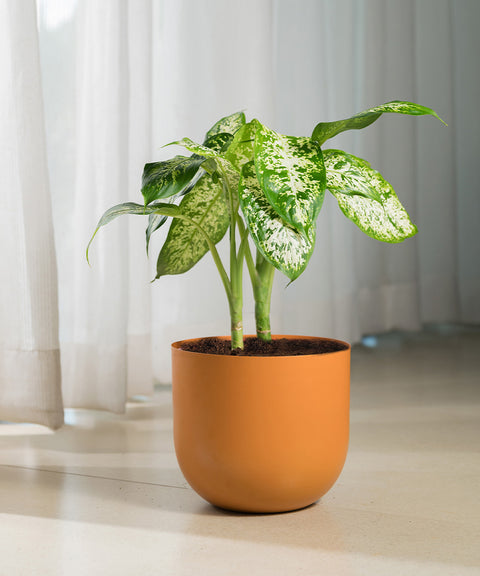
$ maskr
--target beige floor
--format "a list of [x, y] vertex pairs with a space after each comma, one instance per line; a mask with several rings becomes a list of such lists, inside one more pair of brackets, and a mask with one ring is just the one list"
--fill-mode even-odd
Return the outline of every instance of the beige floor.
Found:
[[153, 402], [132, 404], [124, 417], [77, 411], [68, 414], [70, 424], [54, 435], [36, 426], [0, 425], [0, 576], [113, 575], [301, 576], [333, 575], [431, 576], [480, 574], [480, 332], [473, 330], [461, 333], [451, 332], [438, 336], [428, 333], [411, 337], [388, 336], [377, 349], [354, 349], [352, 375], [351, 445], [345, 469], [336, 485], [319, 503], [303, 511], [277, 515], [245, 515], [223, 512], [208, 505], [189, 489], [177, 467], [173, 451], [170, 390], [160, 389]]

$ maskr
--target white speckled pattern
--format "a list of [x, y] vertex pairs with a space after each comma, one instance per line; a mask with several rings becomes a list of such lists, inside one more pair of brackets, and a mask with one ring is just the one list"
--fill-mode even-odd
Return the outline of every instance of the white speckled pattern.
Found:
[[353, 348], [352, 378], [351, 447], [343, 473], [334, 488], [316, 505], [299, 512], [275, 515], [243, 515], [220, 511], [203, 502], [186, 484], [178, 468], [173, 451], [170, 390], [159, 390], [153, 402], [131, 404], [125, 416], [77, 411], [67, 414], [68, 425], [54, 435], [41, 427], [0, 424], [0, 576], [128, 575], [289, 576], [376, 576], [453, 576], [480, 574], [480, 500], [478, 496], [480, 472], [480, 332], [474, 331], [442, 335], [391, 336], [382, 338], [379, 349]]

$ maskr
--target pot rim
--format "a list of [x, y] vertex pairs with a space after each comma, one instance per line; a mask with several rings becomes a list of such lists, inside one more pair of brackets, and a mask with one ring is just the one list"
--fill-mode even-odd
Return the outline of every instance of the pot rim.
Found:
[[[251, 358], [264, 360], [292, 358], [307, 358], [321, 356], [329, 356], [333, 354], [351, 352], [351, 346], [348, 342], [338, 339], [326, 337], [302, 335], [296, 335], [272, 334], [272, 339], [310, 339], [334, 342], [346, 347], [345, 348], [330, 352], [324, 352], [320, 354], [284, 355], [285, 356], [249, 355], [231, 355], [225, 355], [191, 351], [182, 349], [181, 344], [188, 342], [195, 342], [207, 337], [213, 337], [225, 340], [231, 340], [231, 336], [206, 336], [179, 340], [172, 343], [171, 348], [182, 354], [192, 354], [204, 357], [227, 358], [235, 361], [239, 361]], [[243, 338], [256, 337], [256, 334], [245, 334]]]

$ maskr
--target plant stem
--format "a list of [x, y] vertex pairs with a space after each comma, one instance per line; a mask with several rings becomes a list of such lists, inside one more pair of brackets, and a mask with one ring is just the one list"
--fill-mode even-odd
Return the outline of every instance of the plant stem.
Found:
[[[243, 303], [242, 282], [243, 258], [237, 260], [236, 252], [234, 252], [235, 255], [233, 259], [231, 258], [231, 298], [229, 298], [231, 322], [231, 346], [232, 350], [238, 348], [243, 349], [244, 345], [243, 340], [243, 322], [242, 315]], [[235, 235], [235, 230], [231, 230], [231, 234]], [[235, 242], [231, 242], [235, 247]]]
[[255, 310], [255, 314], [257, 337], [261, 340], [269, 342], [271, 339], [270, 314], [271, 295], [272, 291], [275, 268], [264, 258], [257, 249], [256, 265], [257, 277], [258, 281], [254, 288]]
[[[253, 289], [255, 304], [255, 313], [257, 337], [264, 341], [271, 341], [270, 313], [271, 297], [275, 269], [262, 255], [257, 249], [255, 266], [248, 242], [248, 238], [245, 238], [245, 255]], [[239, 229], [243, 239], [247, 232], [243, 220], [238, 216], [237, 220]]]
[[229, 302], [231, 322], [231, 349], [233, 350], [238, 348], [243, 349], [244, 345], [243, 340], [243, 288], [242, 284], [243, 278], [243, 250], [241, 247], [238, 256], [236, 246], [236, 225], [237, 215], [233, 195], [231, 190], [226, 172], [221, 168], [223, 184], [227, 199], [229, 200], [230, 212], [230, 285], [231, 291], [229, 297]]

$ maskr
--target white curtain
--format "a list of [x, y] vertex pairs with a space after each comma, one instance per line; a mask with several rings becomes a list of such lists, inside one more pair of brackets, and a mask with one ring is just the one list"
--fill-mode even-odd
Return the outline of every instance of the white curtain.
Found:
[[[107, 234], [100, 233], [90, 252], [91, 269], [86, 263], [85, 248], [99, 217], [108, 206], [126, 201], [138, 194], [138, 179], [150, 150], [151, 68], [151, 6], [149, 1], [122, 2], [115, 0], [84, 0], [70, 4], [71, 14], [60, 11], [67, 5], [60, 2], [41, 2], [39, 14], [49, 141], [49, 155], [55, 223], [55, 235], [59, 261], [60, 335], [65, 406], [123, 411], [127, 396], [150, 393], [152, 388], [150, 321], [150, 280], [143, 240], [143, 221], [119, 221], [112, 224]], [[58, 21], [59, 10], [65, 21]]]
[[[473, 0], [105, 0], [38, 0], [41, 58], [58, 277], [63, 387], [66, 405], [121, 410], [128, 395], [151, 392], [152, 380], [170, 381], [169, 343], [175, 339], [228, 332], [228, 306], [209, 254], [187, 276], [163, 278], [151, 285], [156, 254], [166, 231], [157, 232], [152, 242], [150, 264], [144, 255], [144, 218], [131, 217], [100, 231], [91, 251], [92, 269], [85, 264], [84, 249], [99, 216], [108, 206], [127, 200], [141, 201], [139, 190], [142, 165], [177, 151], [160, 146], [187, 135], [198, 141], [217, 118], [241, 109], [283, 133], [308, 136], [317, 121], [337, 119], [391, 99], [411, 100], [434, 108], [451, 125], [447, 129], [434, 119], [385, 116], [364, 131], [344, 133], [328, 144], [367, 158], [393, 185], [421, 232], [401, 245], [385, 245], [367, 238], [341, 214], [332, 198], [327, 198], [319, 218], [317, 246], [308, 269], [291, 287], [278, 273], [273, 300], [272, 325], [277, 333], [306, 333], [358, 340], [362, 334], [395, 328], [416, 329], [426, 322], [480, 322], [480, 248], [476, 236], [480, 205], [475, 166], [480, 150], [480, 128], [475, 106], [480, 98], [480, 79], [476, 71], [480, 42], [475, 27], [480, 18], [480, 3]], [[31, 66], [38, 58], [34, 36], [29, 35], [32, 54], [17, 54], [16, 67]], [[246, 281], [245, 324], [251, 333], [253, 305]], [[19, 96], [39, 108], [41, 117], [41, 99]], [[1, 390], [11, 387], [2, 370]], [[32, 18], [32, 3], [19, 2]], [[32, 310], [53, 319], [55, 312], [44, 311]], [[10, 32], [2, 43], [15, 41]], [[46, 157], [41, 145], [35, 154]]]
[[33, 421], [56, 428], [63, 423], [58, 332], [57, 275], [47, 171], [37, 32], [34, 1], [12, 2], [0, 0], [0, 70], [2, 86], [0, 93], [0, 239], [1, 253], [0, 276], [0, 420]]

